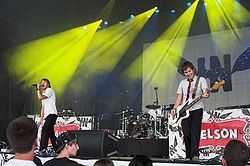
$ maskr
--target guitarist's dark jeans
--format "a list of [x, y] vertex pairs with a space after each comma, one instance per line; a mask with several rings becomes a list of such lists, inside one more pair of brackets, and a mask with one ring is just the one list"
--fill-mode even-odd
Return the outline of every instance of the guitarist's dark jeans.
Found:
[[196, 110], [190, 111], [190, 114], [188, 118], [183, 120], [182, 123], [182, 127], [184, 136], [184, 140], [186, 149], [186, 158], [188, 158], [192, 159], [192, 157], [197, 156], [199, 156], [199, 143], [200, 139], [201, 125], [203, 113], [203, 109], [198, 109]]

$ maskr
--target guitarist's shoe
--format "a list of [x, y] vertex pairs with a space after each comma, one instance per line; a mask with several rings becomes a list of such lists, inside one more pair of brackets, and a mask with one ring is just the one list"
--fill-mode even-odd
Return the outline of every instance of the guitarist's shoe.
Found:
[[198, 161], [199, 159], [199, 157], [197, 156], [193, 156], [191, 160], [194, 161]]

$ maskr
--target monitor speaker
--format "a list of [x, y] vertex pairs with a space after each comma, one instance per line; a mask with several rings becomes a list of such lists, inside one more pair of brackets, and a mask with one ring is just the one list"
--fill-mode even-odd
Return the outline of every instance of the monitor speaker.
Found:
[[70, 131], [68, 132], [73, 132], [77, 135], [78, 139], [79, 149], [76, 157], [79, 158], [95, 158], [108, 157], [113, 155], [117, 153], [117, 147], [118, 139], [112, 135], [104, 131], [100, 130], [79, 130], [75, 131]]

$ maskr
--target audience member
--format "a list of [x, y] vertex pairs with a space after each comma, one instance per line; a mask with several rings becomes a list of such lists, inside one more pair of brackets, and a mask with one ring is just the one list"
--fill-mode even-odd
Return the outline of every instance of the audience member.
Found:
[[72, 132], [66, 132], [62, 134], [57, 138], [57, 146], [58, 146], [57, 150], [58, 156], [53, 159], [48, 161], [44, 163], [44, 166], [77, 166], [81, 165], [74, 161], [69, 159], [69, 158], [77, 155], [77, 152], [79, 148], [77, 141], [77, 136]]
[[104, 159], [100, 159], [94, 163], [94, 166], [114, 166], [114, 163], [112, 162], [113, 161], [107, 158], [102, 158]]
[[3, 165], [6, 166], [36, 166], [34, 162], [33, 163], [34, 155], [34, 150], [36, 149], [37, 145], [37, 128], [36, 124], [33, 120], [23, 116], [24, 117], [19, 117], [15, 119], [11, 122], [10, 123], [7, 128], [7, 133], [6, 131], [8, 141], [11, 147], [15, 153], [15, 157]]
[[34, 156], [33, 161], [36, 165], [37, 166], [43, 166], [42, 162], [41, 162], [40, 158], [39, 158], [36, 156]]
[[222, 165], [225, 166], [243, 166], [247, 165], [249, 159], [250, 153], [249, 147], [244, 143], [238, 140], [232, 140], [230, 141], [229, 141], [225, 148], [224, 153], [224, 155], [222, 159]]
[[138, 155], [136, 156], [130, 161], [129, 166], [153, 166], [152, 160], [148, 157], [144, 155]]

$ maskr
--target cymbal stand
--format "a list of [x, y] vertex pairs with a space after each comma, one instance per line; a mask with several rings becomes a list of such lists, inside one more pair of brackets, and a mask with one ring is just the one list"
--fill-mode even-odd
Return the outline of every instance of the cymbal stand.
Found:
[[[158, 120], [158, 114], [156, 110], [156, 115], [154, 125], [154, 137], [156, 138], [162, 136], [161, 131], [161, 119], [159, 119], [159, 121]], [[159, 127], [159, 132], [157, 129], [157, 123], [158, 121], [159, 122], [158, 127]]]
[[[161, 132], [159, 131], [157, 131], [157, 125], [158, 117], [158, 113], [156, 109], [154, 110], [156, 114], [155, 113], [156, 117], [155, 115], [154, 131], [154, 137], [157, 137], [161, 136]], [[158, 87], [154, 87], [155, 95], [155, 100], [154, 104], [159, 105], [158, 92]], [[160, 131], [160, 127], [159, 125], [159, 129]], [[159, 123], [161, 123], [160, 121]]]
[[126, 110], [123, 110], [122, 113], [122, 135], [120, 135], [124, 138], [126, 134], [127, 129], [126, 120], [125, 113], [127, 112], [127, 108]]
[[168, 119], [169, 111], [173, 108], [174, 104], [166, 104], [168, 105], [163, 105], [162, 107], [164, 114], [165, 121], [164, 124], [165, 131], [164, 136], [167, 137], [169, 136], [168, 130], [169, 126]]
[[103, 114], [99, 114], [98, 116], [96, 126], [97, 124], [96, 129], [96, 130], [100, 130], [100, 123], [103, 118]]

